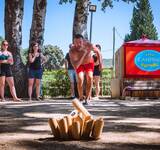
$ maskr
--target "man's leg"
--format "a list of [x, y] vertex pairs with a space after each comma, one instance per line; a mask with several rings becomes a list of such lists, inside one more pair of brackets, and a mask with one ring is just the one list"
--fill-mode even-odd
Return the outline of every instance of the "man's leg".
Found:
[[84, 72], [81, 72], [77, 73], [78, 82], [77, 83], [78, 91], [79, 95], [79, 99], [82, 100], [83, 100], [83, 86], [84, 76]]
[[88, 101], [91, 95], [92, 88], [93, 84], [93, 72], [92, 71], [88, 71], [87, 73], [86, 71], [86, 78], [87, 82], [85, 83], [87, 83], [86, 88], [86, 101]]

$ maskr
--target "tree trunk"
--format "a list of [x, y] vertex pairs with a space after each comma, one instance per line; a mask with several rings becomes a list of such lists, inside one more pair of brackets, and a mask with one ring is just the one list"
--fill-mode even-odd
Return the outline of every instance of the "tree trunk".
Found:
[[33, 13], [32, 20], [32, 24], [30, 32], [30, 39], [29, 43], [30, 45], [33, 41], [37, 41], [39, 44], [41, 48], [42, 48], [42, 47], [44, 40], [44, 30], [45, 20], [46, 14], [47, 0], [34, 0]]
[[75, 12], [73, 26], [73, 39], [75, 35], [75, 34], [79, 34], [83, 35], [85, 39], [88, 39], [87, 28], [88, 12], [88, 10], [89, 0], [80, 0], [82, 1], [77, 1], [75, 9]]
[[22, 61], [20, 53], [22, 41], [22, 25], [23, 13], [24, 1], [22, 0], [5, 0], [5, 21], [4, 19], [5, 25], [5, 38], [9, 43], [9, 50], [12, 52], [14, 60], [13, 71], [14, 78], [16, 90], [19, 97], [26, 97], [27, 93], [27, 70], [25, 66]]

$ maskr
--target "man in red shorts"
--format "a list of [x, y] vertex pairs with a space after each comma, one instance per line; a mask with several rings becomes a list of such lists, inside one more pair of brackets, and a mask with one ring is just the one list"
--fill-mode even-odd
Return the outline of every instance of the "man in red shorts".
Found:
[[78, 86], [79, 98], [81, 102], [83, 99], [83, 88], [84, 76], [86, 73], [86, 98], [84, 103], [82, 103], [88, 105], [88, 101], [91, 95], [92, 86], [93, 82], [93, 72], [94, 68], [93, 51], [97, 54], [97, 56], [99, 61], [100, 67], [101, 70], [102, 68], [102, 60], [99, 49], [95, 46], [93, 45], [89, 42], [84, 39], [82, 35], [78, 34], [74, 36], [74, 39], [73, 44], [69, 52], [70, 57], [71, 61], [72, 64], [76, 71], [77, 75], [78, 82]]

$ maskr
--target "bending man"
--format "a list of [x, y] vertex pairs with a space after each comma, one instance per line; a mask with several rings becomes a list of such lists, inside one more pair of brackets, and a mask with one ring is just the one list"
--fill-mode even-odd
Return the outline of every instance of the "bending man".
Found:
[[84, 76], [86, 73], [86, 84], [87, 82], [86, 89], [86, 95], [85, 102], [82, 104], [88, 104], [88, 101], [90, 97], [93, 83], [93, 79], [94, 61], [92, 56], [93, 52], [91, 51], [94, 51], [97, 55], [99, 61], [100, 67], [101, 70], [102, 68], [102, 58], [101, 58], [99, 49], [93, 45], [89, 42], [84, 39], [82, 35], [78, 34], [76, 35], [75, 35], [74, 39], [73, 43], [74, 42], [69, 52], [70, 57], [71, 61], [72, 64], [76, 71], [78, 80], [78, 87], [79, 97], [80, 101], [83, 101], [83, 88]]

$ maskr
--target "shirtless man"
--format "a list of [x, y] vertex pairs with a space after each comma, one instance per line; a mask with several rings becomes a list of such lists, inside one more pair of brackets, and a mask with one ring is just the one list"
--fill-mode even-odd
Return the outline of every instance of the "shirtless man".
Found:
[[83, 101], [83, 88], [84, 76], [86, 73], [86, 98], [84, 103], [82, 103], [88, 105], [88, 101], [90, 97], [92, 88], [93, 80], [93, 79], [94, 61], [92, 56], [93, 52], [94, 51], [97, 55], [99, 62], [100, 69], [102, 69], [102, 57], [101, 57], [99, 49], [95, 46], [94, 46], [90, 43], [88, 41], [84, 40], [83, 36], [79, 34], [75, 35], [74, 39], [73, 43], [74, 42], [69, 52], [70, 57], [71, 61], [72, 64], [76, 71], [77, 75], [78, 83], [78, 87], [79, 97], [80, 101]]

